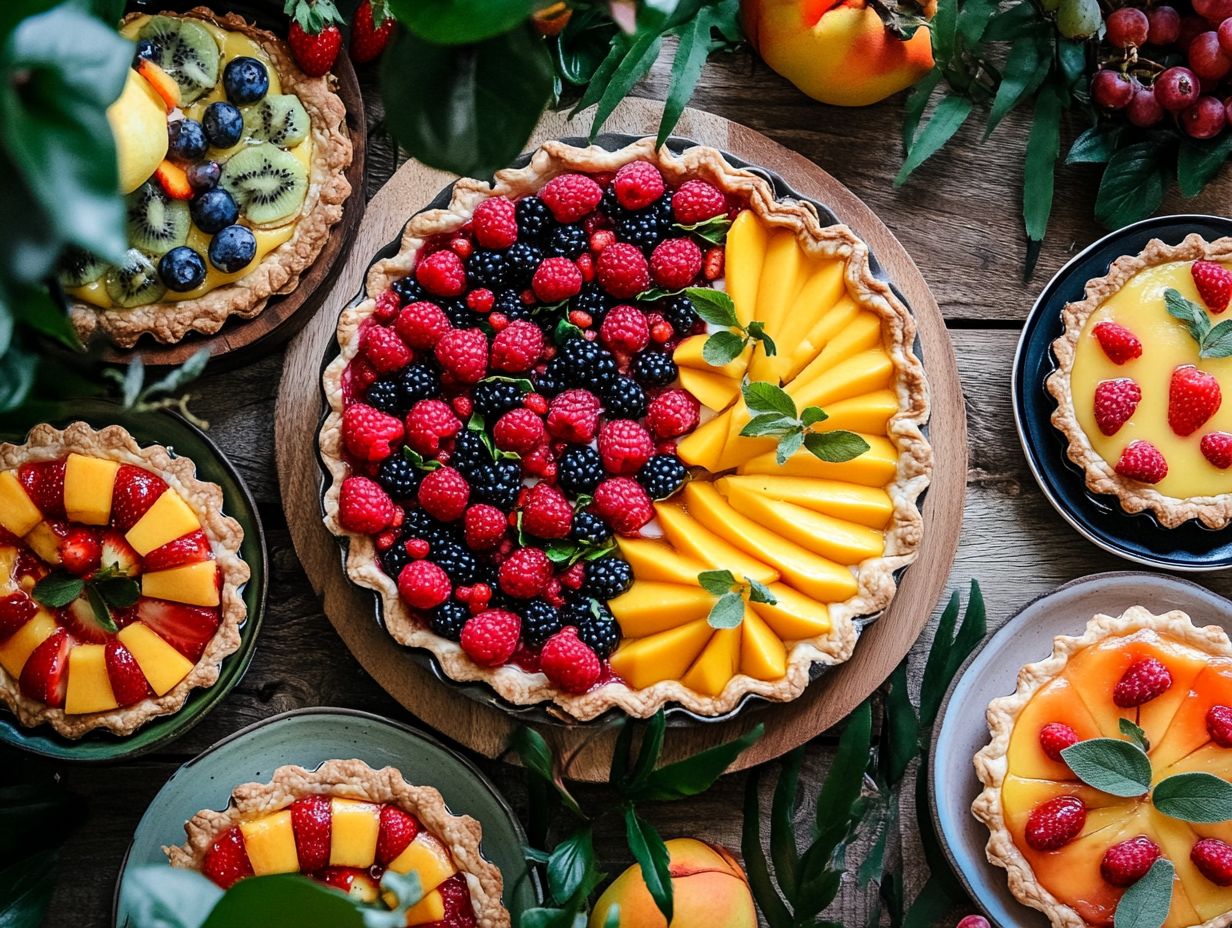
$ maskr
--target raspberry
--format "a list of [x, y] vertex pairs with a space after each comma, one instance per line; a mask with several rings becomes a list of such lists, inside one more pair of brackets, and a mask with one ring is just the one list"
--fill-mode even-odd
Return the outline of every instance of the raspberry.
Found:
[[1232, 886], [1232, 846], [1216, 838], [1204, 838], [1195, 843], [1191, 851], [1190, 858], [1199, 871], [1209, 880], [1219, 886]]
[[554, 478], [556, 474], [556, 464], [550, 447], [546, 444], [541, 444], [522, 454], [521, 459], [522, 466], [528, 474], [546, 479]]
[[430, 515], [443, 522], [449, 522], [457, 519], [463, 515], [469, 499], [469, 486], [467, 482], [457, 470], [451, 467], [443, 466], [427, 474], [421, 483], [417, 495], [420, 506]]
[[464, 260], [471, 256], [473, 249], [473, 243], [463, 235], [459, 235], [450, 240], [449, 247], [454, 253]]
[[644, 427], [632, 420], [620, 419], [605, 423], [599, 431], [598, 440], [598, 448], [605, 470], [612, 474], [623, 475], [636, 474], [654, 453], [654, 441]]
[[1208, 708], [1205, 719], [1206, 728], [1212, 740], [1221, 747], [1232, 747], [1232, 707], [1219, 704]]
[[627, 562], [617, 557], [605, 555], [587, 563], [585, 570], [585, 577], [581, 589], [585, 595], [604, 602], [615, 598], [630, 588], [634, 579], [632, 569]]
[[377, 378], [377, 374], [362, 357], [356, 357], [347, 368], [353, 390], [357, 394], [362, 394]]
[[1135, 661], [1124, 673], [1113, 689], [1113, 701], [1120, 708], [1130, 708], [1140, 706], [1152, 700], [1168, 690], [1173, 685], [1172, 677], [1166, 666], [1156, 658], [1146, 657]]
[[383, 374], [398, 370], [410, 363], [414, 354], [393, 329], [371, 324], [364, 331], [360, 338], [360, 351], [374, 370]]
[[460, 638], [461, 647], [475, 663], [485, 666], [498, 666], [506, 662], [516, 649], [521, 631], [521, 620], [514, 612], [498, 609], [488, 609], [473, 616], [463, 627]]
[[688, 471], [678, 457], [669, 453], [660, 453], [651, 457], [637, 473], [637, 480], [645, 488], [652, 499], [659, 500], [666, 499], [674, 494], [681, 488], [688, 477]]
[[682, 225], [692, 225], [722, 214], [727, 208], [725, 197], [718, 189], [706, 181], [693, 179], [685, 182], [673, 193], [671, 202], [674, 219]]
[[433, 457], [439, 453], [441, 440], [453, 436], [462, 428], [462, 424], [447, 403], [437, 399], [428, 399], [417, 402], [411, 409], [406, 418], [406, 440], [408, 445], [422, 456]]
[[557, 176], [548, 181], [539, 192], [539, 198], [548, 208], [557, 221], [563, 223], [576, 222], [597, 207], [603, 195], [603, 189], [592, 179], [586, 175], [573, 173]]
[[626, 352], [632, 354], [643, 350], [649, 342], [649, 330], [646, 316], [639, 310], [632, 306], [621, 304], [610, 309], [604, 318], [599, 330], [599, 338], [610, 350]]
[[569, 536], [573, 516], [572, 506], [561, 491], [551, 484], [540, 482], [531, 487], [522, 506], [522, 529], [530, 534], [543, 539], [561, 539]]
[[549, 638], [543, 646], [540, 655], [540, 669], [553, 684], [566, 692], [583, 693], [590, 689], [599, 679], [601, 672], [601, 663], [594, 651], [579, 639], [576, 627], [566, 627]]
[[1142, 398], [1142, 393], [1138, 384], [1132, 378], [1117, 378], [1102, 381], [1097, 385], [1094, 395], [1093, 408], [1096, 421], [1104, 435], [1113, 435], [1131, 418]]
[[573, 564], [563, 573], [559, 577], [562, 587], [574, 590], [580, 589], [586, 574], [586, 566], [580, 561]]
[[523, 405], [528, 409], [540, 415], [546, 415], [548, 408], [547, 399], [540, 394], [534, 393], [530, 393], [523, 396]]
[[1162, 453], [1149, 441], [1138, 439], [1131, 442], [1123, 451], [1114, 469], [1117, 473], [1128, 478], [1151, 484], [1157, 483], [1168, 474], [1168, 465]]
[[634, 479], [627, 477], [613, 477], [603, 481], [595, 488], [594, 505], [596, 512], [620, 534], [628, 536], [634, 535], [654, 517], [654, 510], [650, 499], [644, 488]]
[[498, 573], [498, 582], [502, 591], [516, 599], [531, 599], [540, 595], [546, 587], [553, 574], [552, 564], [543, 550], [535, 547], [523, 547], [515, 551], [501, 563]]
[[1200, 428], [1220, 407], [1222, 398], [1219, 383], [1213, 375], [1199, 370], [1191, 365], [1181, 365], [1174, 370], [1170, 381], [1168, 416], [1169, 425], [1177, 435], [1186, 436]]
[[589, 443], [595, 436], [600, 407], [599, 399], [587, 389], [571, 389], [563, 392], [552, 399], [546, 421], [548, 431], [555, 439], [579, 443]]
[[487, 374], [488, 347], [487, 338], [480, 329], [451, 330], [445, 333], [435, 347], [435, 355], [444, 370], [453, 376], [459, 383], [472, 384], [482, 379]]
[[348, 452], [361, 461], [380, 461], [392, 454], [392, 445], [403, 438], [403, 426], [401, 420], [362, 403], [355, 403], [345, 408], [341, 427], [343, 442]]
[[543, 420], [526, 407], [519, 407], [504, 414], [496, 423], [493, 429], [494, 442], [499, 449], [521, 454], [529, 451], [541, 443], [546, 436]]
[[443, 569], [430, 561], [418, 560], [406, 565], [399, 574], [397, 584], [400, 597], [413, 608], [424, 610], [432, 609], [444, 603], [449, 597], [451, 590], [451, 584], [448, 576]]
[[991, 924], [984, 916], [973, 914], [968, 914], [962, 918], [955, 924], [954, 928], [991, 928]]
[[690, 238], [674, 238], [665, 240], [655, 246], [650, 259], [650, 274], [655, 283], [664, 289], [678, 290], [689, 286], [702, 270], [702, 252], [698, 245]]
[[1039, 851], [1049, 851], [1056, 850], [1070, 842], [1081, 832], [1086, 820], [1086, 807], [1082, 800], [1072, 795], [1064, 795], [1044, 802], [1031, 811], [1026, 824], [1025, 837], [1030, 847]]
[[401, 298], [390, 288], [378, 295], [374, 302], [373, 316], [382, 324], [386, 324], [396, 317], [401, 306]]
[[1232, 297], [1232, 274], [1220, 264], [1201, 260], [1193, 262], [1191, 273], [1202, 300], [1214, 313], [1219, 314], [1226, 310]]
[[504, 197], [490, 197], [477, 205], [472, 215], [472, 227], [475, 238], [482, 246], [492, 249], [504, 249], [513, 244], [518, 238], [518, 229], [514, 202]]
[[471, 550], [482, 551], [494, 548], [504, 537], [508, 523], [506, 515], [495, 507], [484, 503], [474, 503], [467, 508], [464, 515], [464, 541]]
[[1072, 727], [1063, 723], [1053, 722], [1045, 725], [1041, 728], [1038, 736], [1041, 749], [1050, 758], [1055, 761], [1063, 762], [1061, 752], [1079, 741], [1079, 737]]
[[611, 229], [601, 229], [592, 232], [589, 238], [589, 247], [592, 253], [596, 255], [600, 253], [607, 247], [616, 242], [616, 235]]
[[479, 288], [470, 291], [466, 297], [466, 302], [467, 308], [477, 313], [486, 314], [491, 310], [495, 302], [495, 294], [489, 289], [483, 288]]
[[668, 438], [686, 434], [696, 427], [699, 419], [700, 405], [692, 395], [680, 388], [673, 388], [662, 392], [650, 402], [646, 416], [647, 425], [655, 436], [661, 438]]
[[617, 171], [613, 183], [615, 196], [620, 206], [627, 210], [634, 211], [647, 207], [664, 194], [665, 187], [662, 175], [656, 167], [648, 162], [636, 161], [624, 165]]
[[534, 323], [524, 320], [517, 320], [510, 323], [494, 337], [491, 348], [491, 366], [493, 370], [517, 373], [526, 372], [536, 363], [545, 346], [542, 331]]
[[1100, 873], [1104, 879], [1113, 886], [1127, 887], [1135, 883], [1144, 876], [1161, 853], [1159, 846], [1145, 835], [1140, 835], [1107, 848], [1100, 865]]
[[466, 288], [466, 276], [461, 258], [451, 250], [440, 250], [421, 259], [415, 271], [416, 280], [426, 291], [437, 296], [450, 297], [460, 296]]
[[723, 276], [725, 268], [725, 250], [723, 246], [714, 246], [707, 249], [703, 258], [702, 276], [707, 281], [712, 283]]
[[596, 264], [596, 270], [599, 283], [606, 292], [617, 298], [624, 299], [631, 298], [649, 288], [650, 278], [648, 266], [644, 255], [637, 246], [624, 242], [617, 242], [605, 248], [599, 255]]
[[377, 534], [392, 525], [396, 509], [390, 498], [381, 486], [369, 478], [361, 476], [353, 476], [345, 478], [340, 488], [339, 505], [339, 522], [345, 530], [365, 534]]
[[1232, 434], [1225, 432], [1213, 432], [1203, 436], [1200, 443], [1200, 449], [1205, 458], [1214, 466], [1221, 469], [1226, 469], [1232, 465]]
[[1107, 356], [1116, 364], [1123, 364], [1142, 355], [1143, 347], [1141, 341], [1128, 329], [1116, 323], [1106, 320], [1097, 324], [1092, 331]]
[[543, 302], [549, 304], [558, 303], [574, 296], [580, 292], [583, 282], [581, 273], [573, 261], [564, 257], [548, 257], [535, 270], [532, 281], [532, 287], [536, 296]]

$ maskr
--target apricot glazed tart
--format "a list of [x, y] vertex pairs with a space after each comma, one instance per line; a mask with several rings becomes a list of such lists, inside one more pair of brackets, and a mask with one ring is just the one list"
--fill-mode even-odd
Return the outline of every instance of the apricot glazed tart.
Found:
[[58, 276], [71, 302], [71, 320], [83, 341], [100, 332], [122, 347], [131, 347], [145, 332], [161, 343], [177, 342], [191, 332], [214, 333], [231, 317], [250, 318], [260, 313], [271, 296], [291, 291], [322, 250], [352, 188], [344, 175], [353, 155], [342, 102], [332, 88], [333, 76], [309, 77], [298, 69], [285, 42], [234, 14], [219, 15], [201, 7], [182, 14], [129, 14], [120, 31], [138, 44], [126, 87], [107, 113], [117, 142], [121, 192], [126, 195], [129, 249], [120, 264], [111, 266], [89, 254], [69, 254]]
[[1082, 470], [1089, 490], [1115, 496], [1126, 513], [1149, 512], [1167, 529], [1195, 519], [1212, 530], [1225, 527], [1232, 518], [1232, 409], [1222, 405], [1222, 389], [1232, 387], [1232, 315], [1221, 321], [1232, 293], [1232, 238], [1208, 242], [1193, 233], [1175, 247], [1153, 239], [1140, 254], [1116, 259], [1106, 276], [1087, 282], [1084, 300], [1066, 305], [1063, 312], [1064, 332], [1052, 345], [1058, 366], [1045, 383], [1058, 405], [1051, 420], [1068, 441], [1067, 456]]
[[382, 897], [380, 882], [385, 871], [418, 876], [423, 897], [407, 911], [406, 925], [433, 925], [439, 928], [508, 928], [511, 919], [501, 900], [503, 882], [500, 870], [481, 855], [482, 826], [473, 817], [453, 815], [436, 788], [409, 784], [395, 768], [374, 769], [357, 759], [327, 761], [312, 772], [296, 765], [279, 767], [268, 784], [250, 783], [236, 787], [225, 811], [203, 810], [186, 823], [187, 844], [163, 849], [173, 866], [198, 870], [223, 889], [250, 875], [299, 873], [373, 903]]
[[[1117, 905], [1128, 887], [1142, 879], [1157, 859], [1168, 859], [1175, 870], [1166, 926], [1223, 926], [1232, 920], [1232, 821], [1201, 824], [1166, 813], [1156, 787], [1175, 775], [1201, 772], [1232, 780], [1232, 644], [1220, 626], [1197, 627], [1180, 610], [1157, 615], [1137, 605], [1119, 616], [1095, 615], [1080, 637], [1056, 637], [1050, 657], [1021, 669], [1015, 694], [993, 700], [986, 715], [993, 740], [975, 756], [975, 767], [984, 789], [971, 808], [989, 829], [988, 860], [1006, 870], [1010, 890], [1019, 901], [1044, 913], [1057, 928], [1111, 925]], [[1118, 789], [1116, 795], [1087, 784], [1074, 773], [1067, 759], [1094, 739], [1117, 739], [1123, 748], [1130, 737], [1142, 748], [1140, 789]]]
[[[520, 168], [498, 172], [492, 185], [465, 178], [454, 185], [449, 207], [413, 216], [394, 257], [373, 264], [365, 301], [342, 312], [336, 337], [341, 350], [323, 374], [329, 408], [318, 439], [326, 468], [325, 524], [346, 542], [348, 576], [379, 594], [385, 626], [397, 642], [430, 650], [449, 678], [484, 681], [515, 705], [549, 701], [565, 716], [588, 720], [613, 707], [643, 717], [670, 702], [707, 717], [731, 711], [749, 694], [782, 701], [801, 695], [814, 664], [839, 664], [853, 652], [859, 618], [878, 614], [895, 594], [894, 572], [914, 560], [923, 529], [917, 499], [928, 483], [932, 453], [921, 432], [929, 405], [909, 310], [870, 269], [868, 247], [843, 225], [823, 227], [812, 204], [776, 197], [768, 182], [703, 146], [675, 153], [646, 139], [616, 151], [547, 142]], [[745, 383], [786, 413], [752, 420], [741, 391]]]
[[48, 722], [60, 735], [75, 738], [97, 728], [128, 735], [154, 717], [179, 711], [193, 689], [214, 685], [224, 658], [238, 649], [246, 608], [240, 593], [251, 572], [239, 554], [244, 530], [223, 512], [223, 490], [197, 478], [194, 463], [159, 446], [140, 447], [119, 425], [97, 431], [80, 421], [61, 431], [45, 424], [34, 427], [24, 444], [0, 444], [0, 697], [27, 727]]

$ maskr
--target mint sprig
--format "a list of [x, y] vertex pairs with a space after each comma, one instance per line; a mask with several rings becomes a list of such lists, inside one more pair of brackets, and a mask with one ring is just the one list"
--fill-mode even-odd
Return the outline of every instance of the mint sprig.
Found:
[[734, 302], [726, 292], [706, 287], [690, 287], [683, 291], [692, 304], [699, 317], [709, 324], [726, 327], [727, 331], [717, 331], [709, 336], [703, 347], [703, 359], [712, 366], [721, 367], [736, 359], [751, 341], [760, 342], [767, 356], [775, 356], [777, 349], [773, 339], [766, 333], [764, 323], [754, 320], [745, 325], [740, 322], [735, 311]]
[[751, 602], [773, 604], [778, 601], [767, 586], [747, 576], [743, 577], [745, 582], [739, 582], [730, 570], [710, 570], [698, 573], [698, 583], [707, 592], [717, 597], [716, 601], [709, 614], [707, 620], [711, 627], [717, 629], [726, 629], [738, 627], [742, 621], [744, 613], [744, 598], [746, 594]]
[[62, 608], [83, 595], [90, 606], [100, 627], [111, 634], [117, 632], [118, 628], [111, 613], [112, 608], [128, 608], [134, 605], [140, 597], [140, 588], [136, 580], [132, 578], [114, 562], [96, 569], [88, 578], [75, 576], [63, 570], [53, 571], [38, 582], [32, 592], [33, 598], [42, 605], [51, 609]]
[[1177, 290], [1170, 288], [1165, 291], [1165, 303], [1169, 314], [1184, 323], [1190, 335], [1198, 345], [1200, 359], [1232, 357], [1232, 319], [1225, 320], [1213, 326], [1205, 309], [1181, 295]]
[[732, 220], [724, 213], [696, 223], [686, 224], [675, 223], [674, 228], [680, 231], [689, 233], [712, 245], [724, 245]]
[[832, 463], [840, 463], [851, 460], [868, 451], [871, 447], [859, 434], [846, 430], [814, 431], [812, 427], [828, 419], [828, 415], [818, 406], [809, 406], [798, 412], [794, 400], [781, 388], [768, 382], [756, 381], [742, 385], [743, 397], [752, 417], [739, 434], [746, 437], [777, 437], [779, 441], [776, 453], [776, 461], [780, 467], [802, 446], [819, 459]]

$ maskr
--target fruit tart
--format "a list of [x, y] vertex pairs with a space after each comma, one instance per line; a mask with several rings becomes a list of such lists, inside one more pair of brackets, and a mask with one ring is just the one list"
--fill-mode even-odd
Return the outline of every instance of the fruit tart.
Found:
[[332, 88], [331, 76], [309, 77], [298, 69], [285, 42], [234, 14], [218, 15], [199, 7], [184, 14], [129, 14], [119, 31], [137, 43], [133, 66], [122, 94], [107, 112], [117, 143], [120, 191], [126, 195], [129, 248], [120, 264], [111, 266], [91, 255], [73, 252], [64, 261], [58, 277], [71, 303], [71, 320], [83, 341], [100, 333], [122, 347], [131, 347], [144, 333], [163, 343], [176, 342], [191, 332], [214, 333], [231, 317], [250, 318], [261, 312], [272, 295], [290, 292], [321, 251], [351, 189], [344, 173], [353, 156], [342, 102]]
[[139, 446], [123, 428], [113, 425], [97, 431], [79, 421], [61, 431], [46, 424], [34, 427], [23, 444], [0, 444], [0, 697], [26, 726], [48, 723], [60, 734], [73, 739], [99, 727], [120, 735], [130, 734], [152, 718], [178, 711], [193, 690], [214, 685], [223, 660], [238, 648], [246, 607], [240, 593], [251, 572], [239, 553], [244, 533], [238, 522], [223, 514], [223, 491], [216, 485], [198, 479], [194, 462], [158, 446]]
[[1063, 311], [1064, 333], [1052, 343], [1058, 366], [1045, 383], [1058, 405], [1051, 419], [1067, 440], [1067, 457], [1083, 471], [1086, 485], [1092, 492], [1113, 495], [1128, 513], [1150, 512], [1164, 528], [1174, 528], [1194, 519], [1212, 530], [1226, 527], [1232, 516], [1232, 405], [1222, 406], [1222, 390], [1232, 387], [1232, 322], [1221, 320], [1232, 294], [1232, 238], [1208, 242], [1194, 233], [1176, 246], [1153, 239], [1140, 254], [1118, 258], [1105, 276], [1086, 283], [1084, 300], [1067, 305]]
[[[1015, 693], [992, 701], [986, 715], [993, 740], [975, 756], [975, 768], [984, 787], [972, 811], [989, 828], [988, 861], [1006, 870], [1010, 890], [1019, 901], [1044, 913], [1057, 928], [1111, 925], [1121, 896], [1161, 858], [1169, 860], [1175, 871], [1167, 926], [1226, 925], [1232, 916], [1232, 822], [1197, 823], [1179, 818], [1158, 797], [1158, 784], [1179, 774], [1201, 772], [1232, 780], [1232, 644], [1220, 626], [1196, 627], [1183, 611], [1158, 615], [1136, 605], [1119, 616], [1096, 615], [1079, 637], [1056, 637], [1050, 657], [1021, 668]], [[1135, 788], [1106, 792], [1081, 780], [1070, 766], [1071, 754], [1093, 739], [1131, 739], [1143, 750], [1140, 796]]]
[[173, 866], [199, 870], [224, 890], [245, 877], [297, 872], [371, 903], [381, 898], [380, 879], [385, 871], [417, 875], [424, 896], [407, 911], [407, 926], [431, 924], [440, 928], [508, 928], [511, 919], [501, 900], [503, 882], [500, 870], [481, 855], [482, 826], [473, 817], [453, 815], [436, 788], [409, 784], [395, 768], [373, 769], [358, 759], [327, 761], [312, 772], [296, 765], [279, 767], [269, 783], [249, 783], [235, 788], [225, 811], [203, 810], [186, 823], [187, 844], [163, 849]]
[[[347, 542], [346, 570], [354, 581], [379, 593], [385, 626], [397, 642], [431, 650], [448, 677], [484, 681], [515, 705], [548, 702], [564, 717], [587, 720], [613, 707], [643, 717], [672, 702], [707, 717], [729, 712], [750, 694], [787, 701], [802, 693], [814, 664], [836, 664], [851, 656], [859, 618], [878, 614], [895, 594], [894, 572], [913, 561], [923, 532], [917, 499], [928, 483], [932, 453], [921, 432], [929, 402], [912, 317], [887, 284], [871, 275], [868, 247], [843, 225], [822, 226], [812, 204], [776, 197], [767, 182], [702, 146], [674, 153], [645, 139], [615, 151], [548, 142], [521, 168], [499, 172], [492, 184], [466, 179], [454, 184], [450, 206], [412, 217], [397, 254], [371, 267], [365, 301], [342, 312], [336, 338], [341, 350], [323, 374], [329, 410], [318, 438], [328, 477], [324, 501], [327, 526]], [[784, 409], [767, 431], [753, 428], [741, 384]]]

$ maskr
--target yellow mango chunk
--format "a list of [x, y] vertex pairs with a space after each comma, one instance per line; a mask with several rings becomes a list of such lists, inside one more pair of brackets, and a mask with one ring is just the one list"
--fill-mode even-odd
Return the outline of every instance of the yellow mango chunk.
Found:
[[787, 651], [782, 641], [758, 614], [747, 603], [742, 624], [743, 629], [739, 662], [740, 672], [759, 680], [777, 680], [786, 675]]
[[0, 595], [6, 595], [17, 587], [12, 579], [18, 556], [18, 551], [16, 547], [11, 545], [0, 545]]
[[[828, 315], [832, 314], [846, 294], [845, 276], [845, 261], [826, 258], [822, 259], [810, 259], [804, 270], [805, 278], [791, 305], [776, 331], [772, 333], [780, 349], [776, 370], [781, 378], [790, 366], [795, 365], [792, 375], [805, 365], [816, 354], [824, 340], [817, 341], [810, 337]], [[802, 354], [807, 343], [807, 354]]]
[[292, 824], [292, 816], [290, 810], [283, 810], [249, 822], [244, 822], [239, 826], [244, 838], [244, 845], [256, 876], [284, 873], [296, 873], [300, 870]]
[[218, 573], [216, 561], [205, 560], [165, 570], [146, 573], [141, 578], [142, 592], [145, 596], [206, 607], [219, 605]]
[[40, 609], [34, 616], [11, 635], [0, 646], [0, 665], [15, 679], [19, 678], [26, 662], [33, 651], [57, 630], [58, 625], [47, 610]]
[[729, 410], [714, 417], [701, 425], [677, 444], [677, 454], [687, 465], [703, 467], [712, 472], [719, 471], [717, 463], [724, 451], [727, 441], [730, 418], [733, 412]]
[[720, 411], [726, 408], [740, 396], [740, 385], [738, 380], [734, 380], [721, 373], [714, 373], [688, 368], [679, 368], [678, 373], [679, 385], [691, 394], [704, 406], [716, 411]]
[[888, 493], [883, 489], [830, 480], [796, 477], [764, 475], [729, 475], [719, 479], [716, 484], [720, 491], [729, 496], [737, 489], [788, 502], [851, 522], [882, 530], [888, 523], [893, 513], [893, 503]]
[[445, 916], [445, 908], [443, 896], [438, 890], [425, 894], [419, 902], [409, 908], [406, 913], [406, 926], [412, 926], [433, 923], [443, 920]]
[[59, 538], [45, 521], [41, 521], [29, 531], [23, 540], [47, 565], [59, 565], [62, 561], [59, 548]]
[[689, 368], [712, 374], [719, 374], [738, 381], [743, 377], [748, 365], [753, 349], [751, 345], [747, 346], [741, 354], [723, 366], [712, 366], [703, 358], [703, 348], [710, 335], [704, 333], [685, 338], [679, 344], [673, 354], [673, 360], [679, 368]]
[[[760, 280], [754, 318], [764, 323], [766, 332], [775, 339], [802, 283], [805, 266], [804, 254], [793, 232], [781, 229], [770, 232], [765, 260]], [[751, 380], [777, 380], [776, 366], [772, 357], [759, 350], [754, 354], [749, 367]]]
[[689, 585], [696, 584], [698, 574], [708, 569], [703, 563], [680, 553], [661, 541], [639, 538], [622, 538], [617, 538], [620, 554], [629, 564], [638, 581], [659, 581]]
[[714, 631], [705, 619], [700, 620], [644, 638], [624, 640], [610, 658], [611, 669], [635, 689], [645, 688], [663, 680], [680, 680], [710, 639]]
[[774, 452], [766, 452], [738, 466], [738, 474], [809, 477], [854, 483], [870, 487], [885, 487], [894, 479], [897, 471], [898, 453], [886, 437], [864, 434], [863, 438], [871, 448], [858, 457], [847, 462], [835, 463], [822, 461], [806, 449], [801, 449], [781, 465], [777, 463]]
[[807, 370], [784, 388], [796, 403], [798, 410], [813, 405], [826, 409], [828, 404], [890, 386], [893, 375], [893, 363], [887, 354], [879, 347], [852, 356], [810, 378]]
[[886, 434], [888, 420], [899, 411], [899, 400], [893, 389], [883, 389], [831, 403], [826, 409], [829, 418], [813, 427], [818, 431], [845, 430], [878, 434]]
[[[376, 849], [379, 832], [379, 807], [372, 803], [352, 799], [332, 798], [331, 803], [332, 820], [331, 832], [330, 865], [365, 868], [371, 866], [376, 858]], [[425, 886], [424, 891], [428, 891], [429, 887]]]
[[866, 559], [881, 556], [885, 550], [884, 536], [879, 531], [849, 522], [790, 503], [769, 498], [739, 487], [734, 487], [728, 497], [729, 503], [749, 518], [806, 549], [840, 564], [855, 565]]
[[774, 604], [749, 602], [750, 608], [767, 623], [776, 636], [786, 642], [808, 639], [829, 633], [832, 627], [827, 607], [822, 603], [817, 602], [785, 584], [775, 583], [768, 586], [776, 601]]
[[30, 499], [13, 471], [0, 472], [0, 527], [18, 537], [24, 536], [42, 520], [41, 512]]
[[79, 644], [69, 652], [68, 669], [68, 682], [64, 708], [65, 714], [81, 714], [115, 709], [118, 704], [113, 693], [105, 663], [105, 644]]
[[429, 893], [455, 873], [456, 869], [447, 849], [440, 841], [427, 831], [421, 831], [407, 847], [389, 864], [389, 869], [402, 874], [416, 872], [420, 880], [421, 888], [424, 893]]
[[136, 622], [121, 629], [117, 638], [131, 653], [156, 695], [163, 695], [175, 687], [192, 669], [194, 665], [144, 623]]
[[769, 228], [750, 210], [744, 210], [739, 213], [729, 229], [725, 244], [725, 279], [727, 291], [734, 302], [737, 319], [744, 325], [756, 318], [756, 306], [769, 235]]
[[874, 349], [882, 349], [883, 343], [881, 319], [875, 312], [861, 311], [844, 326], [841, 331], [837, 332], [796, 377], [801, 381], [813, 380], [823, 372], [858, 354]]
[[66, 514], [69, 520], [91, 525], [105, 525], [109, 522], [114, 484], [119, 462], [72, 453], [66, 460], [64, 480], [64, 501]]
[[177, 492], [169, 489], [162, 494], [128, 532], [125, 537], [129, 544], [142, 556], [167, 543], [200, 528], [200, 521], [195, 513]]
[[718, 696], [738, 670], [741, 650], [741, 627], [716, 630], [705, 648], [681, 680], [683, 685], [699, 693], [711, 696]]
[[696, 585], [696, 574], [693, 585], [637, 580], [629, 590], [607, 603], [626, 638], [639, 638], [657, 633], [699, 619], [705, 619], [714, 605], [715, 597]]
[[832, 307], [813, 321], [803, 335], [785, 335], [783, 339], [785, 346], [784, 353], [780, 358], [777, 370], [781, 382], [788, 382], [796, 378], [818, 355], [835, 336], [843, 331], [860, 312], [860, 306], [846, 294], [840, 296]]
[[708, 569], [727, 569], [739, 577], [749, 577], [763, 583], [769, 583], [779, 578], [779, 572], [757, 557], [751, 557], [731, 543], [705, 527], [677, 506], [669, 503], [655, 503], [657, 519], [667, 538], [676, 550], [705, 564]]

